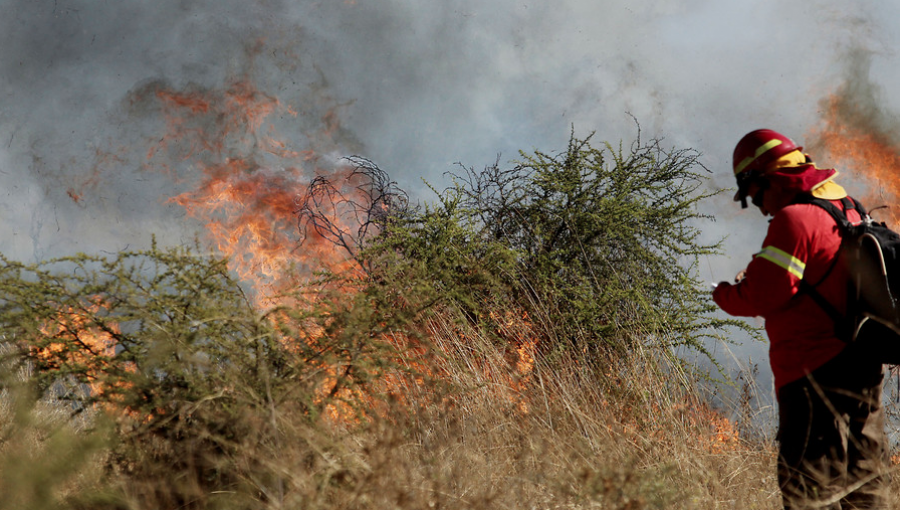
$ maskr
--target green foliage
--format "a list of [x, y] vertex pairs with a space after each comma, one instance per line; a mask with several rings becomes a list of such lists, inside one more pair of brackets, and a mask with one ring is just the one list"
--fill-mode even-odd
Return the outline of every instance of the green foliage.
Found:
[[516, 271], [515, 252], [502, 244], [485, 239], [471, 210], [461, 206], [464, 196], [460, 189], [451, 189], [439, 197], [439, 203], [434, 207], [425, 206], [422, 210], [409, 211], [396, 217], [367, 248], [364, 255], [377, 270], [372, 274], [377, 285], [368, 287], [368, 292], [385, 288], [400, 291], [403, 306], [394, 309], [411, 311], [410, 320], [422, 313], [449, 306], [461, 309], [470, 319], [481, 313], [499, 298], [506, 298], [507, 289], [505, 276]]
[[[495, 498], [526, 500], [518, 484], [527, 473], [529, 492], [555, 504], [607, 504], [623, 508], [663, 507], [675, 497], [658, 489], [667, 472], [648, 469], [595, 470], [590, 459], [612, 428], [600, 419], [583, 445], [561, 445], [558, 455], [579, 461], [548, 461], [539, 443], [556, 444], [557, 427], [569, 420], [566, 437], [582, 437], [586, 418], [621, 394], [641, 394], [641, 387], [620, 389], [607, 367], [646, 369], [635, 347], [686, 345], [702, 350], [704, 336], [735, 322], [717, 320], [696, 276], [697, 258], [719, 248], [698, 242], [703, 176], [695, 153], [636, 142], [628, 151], [573, 138], [558, 156], [536, 151], [509, 169], [464, 170], [431, 206], [410, 207], [404, 194], [371, 162], [355, 157], [356, 170], [345, 184], [318, 177], [299, 203], [301, 229], [335, 245], [354, 264], [344, 272], [326, 273], [279, 296], [280, 305], [261, 311], [229, 273], [225, 259], [197, 255], [196, 248], [151, 249], [102, 257], [82, 254], [29, 265], [0, 258], [0, 318], [3, 371], [1, 404], [9, 408], [0, 422], [0, 492], [16, 495], [8, 504], [20, 508], [369, 508], [386, 492], [398, 508], [439, 501], [464, 509], [468, 498], [449, 493], [472, 483], [487, 508]], [[573, 411], [567, 394], [541, 394], [543, 412], [530, 426], [547, 429], [536, 443], [528, 426], [511, 436], [504, 430], [518, 420], [527, 425], [529, 383], [560, 372], [553, 359], [575, 372], [611, 378], [605, 386], [579, 378], [572, 396], [591, 386], [590, 409]], [[533, 374], [517, 368], [524, 335], [561, 355], [534, 360]], [[445, 460], [437, 454], [450, 438], [459, 444]], [[400, 466], [405, 482], [378, 473]], [[509, 474], [503, 481], [491, 478], [498, 465]], [[544, 482], [547, 471], [559, 471], [558, 482]], [[13, 471], [26, 458], [32, 469]], [[345, 218], [359, 220], [358, 228], [348, 227]], [[629, 400], [621, 409], [642, 407]]]
[[698, 203], [715, 193], [702, 190], [705, 172], [695, 152], [687, 150], [665, 150], [655, 141], [645, 145], [638, 140], [627, 150], [606, 145], [599, 148], [573, 136], [566, 151], [554, 156], [543, 152], [522, 155], [523, 160], [507, 170], [496, 164], [479, 172], [469, 168], [453, 176], [456, 184], [439, 195], [437, 206], [409, 213], [386, 229], [376, 248], [387, 248], [408, 264], [419, 264], [418, 277], [434, 285], [436, 295], [462, 308], [471, 320], [486, 321], [479, 313], [497, 302], [513, 303], [542, 325], [545, 348], [628, 351], [636, 341], [665, 348], [684, 344], [703, 352], [704, 340], [726, 326], [743, 327], [741, 322], [713, 317], [714, 306], [696, 273], [699, 257], [717, 253], [720, 245], [700, 243], [700, 222], [710, 219], [696, 211]]
[[23, 392], [14, 397], [7, 391], [0, 406], [0, 484], [0, 509], [16, 510], [58, 508], [61, 494], [79, 492], [84, 473], [98, 468], [98, 459], [102, 459], [108, 447], [108, 428], [101, 423], [96, 423], [92, 430], [83, 429], [77, 420], [68, 419], [68, 414], [45, 404], [35, 402], [34, 396]]
[[[599, 149], [573, 137], [564, 153], [552, 156], [538, 151], [509, 171], [494, 167], [474, 178], [469, 204], [478, 211], [491, 236], [506, 242], [520, 254], [521, 280], [535, 302], [582, 336], [621, 348], [635, 337], [627, 333], [659, 335], [662, 341], [700, 346], [693, 334], [707, 326], [697, 322], [708, 309], [697, 292], [699, 282], [692, 276], [696, 256], [713, 253], [717, 247], [697, 244], [698, 231], [691, 222], [699, 218], [694, 205], [707, 195], [698, 192], [703, 177], [695, 170], [697, 156], [687, 151], [664, 152], [657, 144], [641, 146], [638, 141], [628, 153], [607, 146]], [[681, 325], [680, 331], [672, 331], [672, 325]]]
[[[267, 455], [277, 455], [283, 441], [283, 416], [290, 416], [291, 427], [306, 426], [315, 431], [322, 412], [340, 400], [352, 400], [355, 393], [342, 391], [351, 384], [363, 384], [361, 364], [377, 365], [376, 347], [359, 339], [359, 329], [365, 329], [365, 339], [372, 338], [371, 315], [363, 305], [324, 309], [275, 309], [262, 317], [229, 274], [224, 260], [198, 256], [186, 248], [164, 250], [154, 247], [147, 251], [121, 253], [110, 259], [80, 254], [30, 266], [4, 259], [0, 271], [0, 316], [7, 353], [4, 387], [20, 402], [31, 402], [30, 410], [39, 402], [27, 395], [46, 396], [73, 416], [84, 415], [91, 430], [110, 419], [115, 426], [104, 436], [108, 454], [103, 471], [124, 476], [132, 482], [117, 492], [120, 500], [133, 498], [165, 507], [204, 503], [209, 495], [224, 490], [267, 500], [280, 491], [282, 476], [266, 464]], [[356, 324], [355, 335], [347, 332], [347, 322]], [[309, 341], [313, 330], [319, 341]]]

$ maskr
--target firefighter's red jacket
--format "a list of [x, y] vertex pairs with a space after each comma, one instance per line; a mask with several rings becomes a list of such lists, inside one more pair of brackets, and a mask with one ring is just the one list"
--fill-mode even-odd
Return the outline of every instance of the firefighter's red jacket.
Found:
[[[836, 336], [834, 323], [827, 313], [805, 293], [798, 294], [801, 278], [813, 286], [842, 314], [846, 309], [848, 275], [845, 268], [837, 263], [830, 271], [841, 244], [840, 232], [833, 218], [823, 208], [809, 204], [794, 204], [781, 209], [772, 219], [761, 251], [756, 254], [746, 269], [744, 280], [734, 285], [726, 283], [718, 285], [713, 294], [714, 301], [727, 313], [738, 316], [763, 316], [770, 343], [769, 353], [776, 389], [805, 375], [829, 361], [847, 345]], [[852, 209], [845, 213], [852, 224], [862, 221], [857, 211]], [[832, 200], [837, 207], [843, 208], [840, 200]]]

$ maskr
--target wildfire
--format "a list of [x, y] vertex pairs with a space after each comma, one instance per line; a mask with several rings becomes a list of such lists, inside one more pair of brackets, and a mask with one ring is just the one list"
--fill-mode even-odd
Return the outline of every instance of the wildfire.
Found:
[[94, 319], [105, 307], [100, 297], [95, 297], [81, 309], [69, 306], [61, 308], [54, 319], [48, 321], [39, 328], [42, 336], [48, 340], [46, 346], [36, 349], [35, 358], [43, 363], [55, 366], [64, 371], [84, 372], [92, 395], [102, 395], [107, 388], [102, 381], [102, 374], [108, 360], [114, 356], [116, 344], [115, 335], [119, 333], [118, 324], [112, 323], [101, 328]]
[[314, 166], [320, 158], [311, 150], [295, 150], [264, 126], [271, 115], [281, 112], [296, 117], [294, 109], [268, 94], [262, 93], [247, 79], [237, 79], [224, 89], [209, 89], [178, 91], [160, 87], [140, 96], [138, 100], [155, 100], [166, 120], [166, 132], [147, 153], [148, 167], [167, 174], [192, 188], [168, 199], [204, 224], [204, 233], [215, 248], [229, 259], [230, 268], [245, 282], [253, 286], [259, 305], [275, 305], [270, 297], [296, 285], [297, 272], [308, 275], [318, 270], [345, 271], [351, 267], [347, 254], [335, 249], [328, 241], [313, 234], [299, 247], [297, 223], [298, 198], [316, 175], [347, 173], [342, 169], [327, 171]]
[[[271, 307], [285, 288], [298, 286], [298, 276], [324, 269], [354, 278], [359, 270], [353, 258], [353, 236], [365, 230], [365, 218], [359, 217], [359, 204], [370, 198], [350, 165], [322, 168], [321, 150], [297, 149], [275, 133], [274, 115], [298, 116], [293, 106], [282, 103], [277, 97], [257, 89], [248, 77], [238, 77], [221, 88], [201, 88], [190, 86], [180, 91], [157, 82], [136, 93], [133, 100], [156, 108], [162, 116], [164, 133], [153, 137], [154, 143], [146, 152], [146, 169], [170, 176], [182, 189], [165, 200], [183, 208], [187, 215], [201, 222], [210, 245], [229, 259], [229, 268], [256, 290], [259, 307]], [[500, 398], [507, 398], [523, 414], [530, 413], [529, 390], [533, 383], [539, 335], [529, 316], [521, 309], [489, 314], [496, 334], [507, 342], [503, 367], [484, 365], [485, 378], [498, 383]], [[347, 378], [352, 377], [340, 361], [331, 364], [330, 360], [321, 362], [321, 383], [314, 397], [318, 403], [331, 402], [325, 411], [334, 421], [348, 421], [359, 415], [358, 410], [342, 402], [366, 402], [366, 398]], [[326, 180], [314, 204], [328, 219], [307, 229], [302, 244], [297, 219], [310, 197], [303, 194]], [[317, 346], [327, 341], [322, 324], [304, 325], [291, 341]], [[114, 355], [115, 343], [110, 333], [99, 332], [86, 342], [96, 344], [98, 371], [104, 359]], [[309, 138], [329, 140], [341, 130], [338, 117], [333, 108], [321, 117], [320, 133]], [[716, 432], [719, 444], [730, 444], [735, 436], [728, 420], [716, 421], [717, 414], [707, 417]], [[379, 389], [389, 394], [403, 394], [405, 384], [424, 384], [383, 377], [381, 383], [397, 387]], [[415, 349], [410, 349], [408, 339], [398, 339], [407, 366], [417, 364]], [[423, 363], [415, 371], [440, 378]], [[75, 201], [81, 200], [81, 189], [71, 189], [69, 195]], [[98, 180], [96, 173], [80, 187], [92, 187]], [[370, 212], [377, 214], [387, 203], [373, 203]], [[48, 330], [46, 336], [60, 333]], [[57, 347], [49, 345], [47, 354]]]
[[[809, 138], [814, 141], [812, 145], [827, 153], [838, 170], [846, 168], [855, 169], [855, 173], [871, 184], [871, 189], [867, 195], [858, 198], [871, 210], [882, 205], [895, 203], [897, 195], [900, 190], [900, 175], [897, 170], [900, 166], [900, 147], [887, 132], [877, 126], [859, 122], [853, 119], [860, 117], [853, 109], [853, 103], [843, 91], [830, 96], [822, 102], [823, 112], [822, 125], [811, 132]], [[898, 211], [891, 209], [889, 218], [878, 218], [894, 226], [898, 225]]]
[[[189, 189], [167, 199], [183, 208], [189, 216], [201, 221], [210, 244], [229, 260], [229, 268], [254, 289], [256, 304], [263, 309], [285, 304], [293, 308], [313, 305], [284, 296], [305, 285], [308, 278], [320, 270], [357, 279], [361, 274], [353, 259], [353, 239], [364, 225], [358, 214], [358, 204], [367, 202], [366, 189], [349, 164], [325, 168], [318, 166], [323, 160], [316, 151], [295, 149], [278, 137], [272, 124], [266, 125], [275, 114], [298, 115], [293, 108], [271, 95], [259, 91], [249, 79], [241, 78], [222, 89], [175, 90], [160, 86], [141, 95], [137, 100], [154, 102], [165, 118], [165, 132], [147, 153], [147, 167], [168, 175]], [[314, 398], [317, 403], [327, 403], [324, 414], [337, 422], [352, 422], [361, 414], [349, 403], [369, 400], [354, 385], [341, 361], [319, 361], [322, 380]], [[327, 342], [323, 324], [311, 323], [295, 329], [296, 336], [282, 339], [289, 348], [299, 342], [322, 349]], [[340, 129], [338, 118], [333, 110], [324, 115], [316, 140], [330, 140]], [[302, 233], [298, 230], [298, 217], [309, 207], [316, 208], [316, 221]], [[277, 313], [269, 317], [290, 329], [291, 319]], [[309, 196], [316, 183], [328, 183]], [[342, 291], [355, 292], [350, 285]]]

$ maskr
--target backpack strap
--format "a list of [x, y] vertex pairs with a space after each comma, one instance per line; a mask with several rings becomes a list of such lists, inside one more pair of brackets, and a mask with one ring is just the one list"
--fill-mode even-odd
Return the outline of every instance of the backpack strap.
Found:
[[[808, 294], [817, 305], [825, 311], [834, 323], [837, 336], [846, 341], [850, 341], [853, 337], [854, 326], [852, 318], [840, 313], [816, 288], [829, 276], [839, 261], [839, 255], [836, 255], [824, 275], [813, 285], [803, 278], [800, 281], [798, 294]], [[852, 229], [852, 225], [847, 218], [846, 211], [855, 208], [863, 219], [867, 213], [860, 203], [848, 196], [841, 199], [843, 210], [840, 209], [829, 200], [808, 196], [801, 199], [796, 203], [806, 203], [820, 207], [830, 214], [835, 221], [841, 233], [842, 237]]]
[[839, 209], [836, 205], [829, 200], [808, 196], [808, 198], [803, 198], [794, 203], [804, 203], [818, 206], [830, 214], [835, 221], [841, 231], [842, 235], [852, 226], [847, 218], [846, 210], [856, 209], [862, 218], [866, 214], [861, 205], [853, 199], [848, 196], [841, 199], [843, 209]]
[[856, 209], [862, 219], [864, 219], [868, 216], [868, 212], [862, 204], [853, 198], [848, 195], [840, 200], [844, 206], [844, 211], [851, 209]]

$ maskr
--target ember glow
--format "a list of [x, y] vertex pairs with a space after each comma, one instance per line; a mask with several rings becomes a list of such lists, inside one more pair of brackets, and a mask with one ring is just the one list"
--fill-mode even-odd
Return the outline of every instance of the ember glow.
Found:
[[527, 313], [523, 311], [516, 313], [507, 311], [501, 314], [494, 312], [490, 314], [491, 319], [495, 321], [497, 328], [496, 333], [507, 340], [515, 350], [515, 370], [510, 374], [508, 384], [513, 392], [517, 407], [522, 414], [527, 414], [529, 410], [529, 401], [524, 395], [532, 381], [538, 342], [538, 335]]

